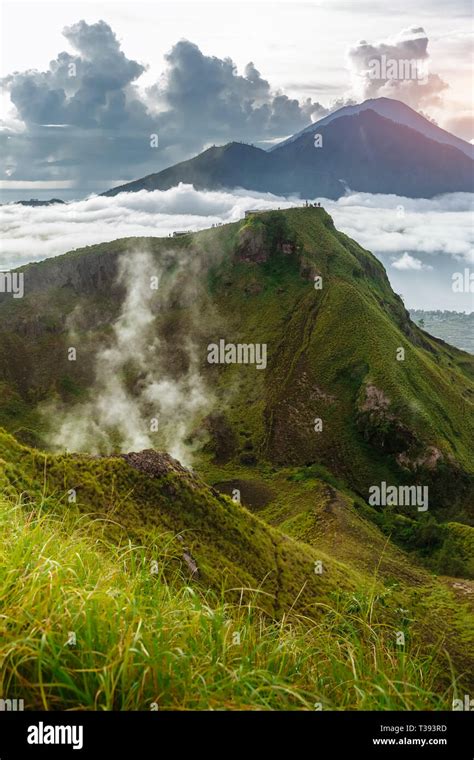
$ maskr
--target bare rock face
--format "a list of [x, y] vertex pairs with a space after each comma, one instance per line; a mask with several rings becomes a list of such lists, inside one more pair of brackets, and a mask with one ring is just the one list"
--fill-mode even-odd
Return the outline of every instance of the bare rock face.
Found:
[[253, 228], [249, 229], [243, 228], [239, 234], [239, 243], [236, 252], [236, 257], [238, 261], [249, 263], [263, 263], [268, 260], [270, 253], [265, 239], [264, 228], [258, 229]]
[[130, 452], [121, 456], [131, 467], [144, 473], [149, 477], [154, 478], [164, 477], [171, 472], [188, 477], [193, 477], [191, 471], [181, 465], [181, 463], [165, 452], [159, 452], [152, 449], [147, 449], [140, 452]]
[[383, 411], [387, 410], [390, 404], [390, 399], [388, 399], [384, 392], [372, 384], [368, 384], [365, 389], [366, 396], [360, 407], [362, 411]]
[[301, 258], [300, 263], [300, 274], [303, 279], [309, 281], [314, 281], [315, 277], [322, 277], [322, 274], [318, 267], [312, 262], [309, 259]]
[[416, 436], [391, 410], [391, 403], [383, 391], [372, 384], [368, 384], [365, 388], [365, 395], [359, 403], [359, 408], [357, 420], [357, 424], [360, 431], [369, 443], [379, 449], [394, 455], [409, 451], [420, 444]]
[[436, 447], [432, 446], [428, 446], [422, 453], [420, 456], [412, 459], [409, 458], [406, 453], [402, 453], [397, 456], [397, 460], [400, 465], [408, 469], [417, 470], [421, 468], [428, 470], [434, 470], [438, 467], [438, 463], [443, 462], [444, 458], [442, 452]]
[[278, 244], [278, 250], [280, 251], [285, 255], [294, 255], [296, 252], [296, 244], [290, 241], [284, 242], [286, 241], [283, 241]]
[[255, 281], [248, 283], [248, 285], [244, 288], [244, 291], [247, 296], [251, 296], [258, 295], [263, 291], [263, 286], [262, 284]]

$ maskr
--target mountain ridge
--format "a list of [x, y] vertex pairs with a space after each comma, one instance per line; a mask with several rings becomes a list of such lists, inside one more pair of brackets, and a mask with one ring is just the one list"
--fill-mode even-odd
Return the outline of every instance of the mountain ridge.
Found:
[[[474, 567], [472, 411], [474, 400], [474, 357], [437, 340], [413, 323], [376, 257], [338, 230], [324, 208], [310, 206], [247, 215], [242, 221], [174, 238], [129, 238], [87, 247], [23, 267], [25, 298], [0, 297], [0, 513], [6, 601], [12, 612], [0, 643], [7, 692], [24, 697], [27, 707], [114, 709], [125, 703], [141, 710], [159, 695], [161, 707], [313, 709], [316, 698], [325, 709], [448, 709], [457, 693], [472, 689], [472, 611]], [[250, 363], [209, 363], [209, 345], [222, 340], [231, 345], [266, 345], [268, 362], [262, 372]], [[369, 498], [374, 487], [410, 495], [429, 489], [429, 508], [420, 512], [418, 501], [382, 502]], [[197, 671], [209, 680], [207, 694], [186, 692]], [[180, 442], [192, 465], [172, 453], [179, 430]], [[117, 680], [113, 691], [103, 689], [104, 668]], [[70, 688], [87, 668], [87, 688]], [[63, 646], [71, 630], [77, 637], [78, 647]], [[129, 687], [141, 673], [139, 693]], [[303, 658], [288, 664], [288, 651]], [[162, 652], [177, 653], [168, 662]]]
[[[105, 191], [104, 196], [113, 196], [123, 192], [160, 189], [166, 190], [182, 182], [201, 190], [218, 190], [238, 188], [280, 195], [295, 195], [308, 198], [325, 197], [336, 199], [344, 195], [348, 190], [429, 198], [439, 194], [458, 191], [473, 191], [472, 152], [468, 143], [465, 153], [454, 139], [455, 145], [440, 140], [441, 130], [413, 111], [414, 116], [426, 123], [425, 134], [411, 125], [395, 122], [368, 107], [353, 113], [335, 113], [318, 122], [322, 143], [321, 147], [315, 147], [313, 136], [316, 125], [312, 125], [267, 151], [241, 143], [232, 143], [219, 147], [214, 146], [195, 157], [145, 177]], [[433, 139], [433, 130], [438, 139]]]
[[[166, 310], [159, 302], [151, 323], [161, 342], [161, 359], [170, 376], [178, 379], [191, 360], [179, 346], [193, 340], [199, 374], [216, 396], [215, 416], [192, 432], [197, 441], [206, 432], [208, 450], [236, 461], [271, 462], [277, 467], [323, 464], [365, 499], [373, 482], [417, 483], [424, 478], [433, 490], [433, 510], [459, 516], [469, 503], [473, 483], [468, 449], [473, 436], [466, 413], [473, 401], [474, 358], [430, 336], [412, 322], [400, 298], [393, 293], [384, 268], [376, 258], [334, 227], [331, 217], [321, 208], [294, 208], [285, 211], [254, 213], [240, 222], [176, 238], [126, 239], [90, 247], [24, 267], [27, 296], [15, 304], [5, 293], [0, 300], [3, 399], [0, 421], [12, 431], [10, 414], [16, 409], [16, 420], [30, 429], [38, 404], [53, 394], [75, 405], [94, 385], [94, 355], [118, 318], [125, 286], [117, 281], [118, 262], [124, 257], [133, 262], [134, 250], [146, 248], [162, 272]], [[268, 366], [265, 372], [208, 364], [205, 347], [223, 337], [235, 343], [268, 343]], [[80, 365], [67, 361], [68, 319], [80, 313], [80, 335], [84, 345]], [[326, 420], [324, 436], [315, 434], [310, 420], [319, 414]], [[406, 361], [396, 361], [400, 347], [406, 354]], [[320, 292], [314, 288], [315, 276], [323, 282]], [[192, 315], [197, 308], [201, 316], [195, 327]], [[33, 440], [40, 445], [41, 424]], [[172, 261], [183, 262], [176, 273]], [[455, 494], [450, 491], [454, 481], [459, 485]], [[248, 417], [249, 404], [255, 411]]]

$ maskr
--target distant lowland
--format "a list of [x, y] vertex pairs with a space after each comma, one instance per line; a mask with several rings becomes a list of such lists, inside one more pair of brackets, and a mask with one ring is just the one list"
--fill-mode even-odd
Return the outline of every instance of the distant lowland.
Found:
[[443, 311], [439, 310], [431, 311], [417, 310], [413, 309], [409, 311], [411, 319], [427, 332], [434, 336], [471, 354], [474, 354], [474, 312], [468, 313], [453, 311]]

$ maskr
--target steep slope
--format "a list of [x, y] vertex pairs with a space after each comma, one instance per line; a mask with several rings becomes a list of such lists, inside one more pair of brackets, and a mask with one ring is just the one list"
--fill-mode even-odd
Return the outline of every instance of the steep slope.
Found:
[[[26, 442], [46, 445], [48, 418], [39, 415], [40, 403], [53, 397], [78, 410], [94, 386], [95, 358], [99, 347], [111, 340], [110, 326], [118, 318], [125, 285], [116, 282], [118, 264], [123, 255], [132, 262], [138, 248], [146, 247], [163, 276], [151, 319], [152, 334], [159, 339], [162, 372], [178, 380], [190, 367], [189, 343], [197, 373], [214, 400], [204, 419], [197, 414], [188, 433], [188, 444], [217, 458], [256, 466], [267, 461], [277, 466], [322, 464], [367, 501], [371, 487], [384, 481], [393, 485], [414, 484], [429, 487], [429, 513], [471, 521], [473, 474], [472, 449], [473, 357], [432, 338], [412, 323], [400, 299], [393, 293], [382, 265], [369, 253], [335, 229], [331, 219], [322, 208], [301, 208], [253, 215], [241, 222], [177, 239], [124, 240], [80, 250], [24, 269], [27, 296], [22, 300], [0, 297], [1, 336], [0, 379], [4, 389], [0, 411], [0, 422]], [[223, 339], [235, 344], [266, 344], [268, 359], [265, 371], [239, 364], [209, 364], [207, 347]], [[140, 395], [140, 372], [130, 366], [130, 395]], [[67, 361], [72, 329], [82, 358], [77, 362]], [[157, 447], [164, 445], [159, 430], [152, 438]], [[400, 507], [399, 512], [413, 516], [414, 507]], [[315, 419], [321, 419], [322, 430], [315, 431]]]

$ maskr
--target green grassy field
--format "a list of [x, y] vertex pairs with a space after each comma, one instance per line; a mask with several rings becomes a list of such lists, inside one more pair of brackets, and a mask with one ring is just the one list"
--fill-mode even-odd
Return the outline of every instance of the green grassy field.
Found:
[[[447, 577], [435, 578], [394, 545], [353, 507], [346, 493], [332, 489], [321, 478], [301, 478], [295, 469], [270, 473], [252, 488], [247, 508], [208, 486], [198, 476], [178, 471], [172, 461], [157, 455], [160, 471], [150, 475], [119, 458], [49, 455], [20, 446], [11, 436], [0, 434], [0, 483], [4, 496], [0, 504], [1, 695], [24, 700], [28, 709], [196, 709], [449, 709], [452, 699], [472, 687], [472, 584]], [[246, 499], [245, 472], [209, 464], [203, 473], [210, 482], [237, 475]], [[69, 502], [70, 487], [79, 483], [76, 502]], [[185, 554], [197, 564], [198, 574], [190, 573]]]
[[[102, 521], [90, 521], [73, 510], [53, 515], [48, 507], [32, 504], [27, 508], [3, 501], [0, 505], [1, 541], [0, 591], [2, 607], [0, 650], [0, 693], [24, 698], [26, 709], [144, 710], [157, 709], [321, 709], [342, 710], [445, 709], [456, 690], [455, 684], [439, 689], [442, 672], [449, 662], [442, 648], [433, 648], [430, 655], [422, 654], [414, 641], [397, 647], [395, 627], [378, 622], [376, 611], [380, 602], [375, 591], [364, 596], [343, 595], [332, 605], [320, 604], [324, 614], [319, 622], [290, 610], [278, 620], [269, 620], [260, 607], [261, 590], [252, 590], [250, 601], [231, 604], [217, 594], [196, 589], [172, 565], [164, 536], [156, 545], [150, 535], [147, 547], [128, 542], [121, 546], [106, 539]], [[148, 556], [156, 557], [157, 569], [154, 573]]]

